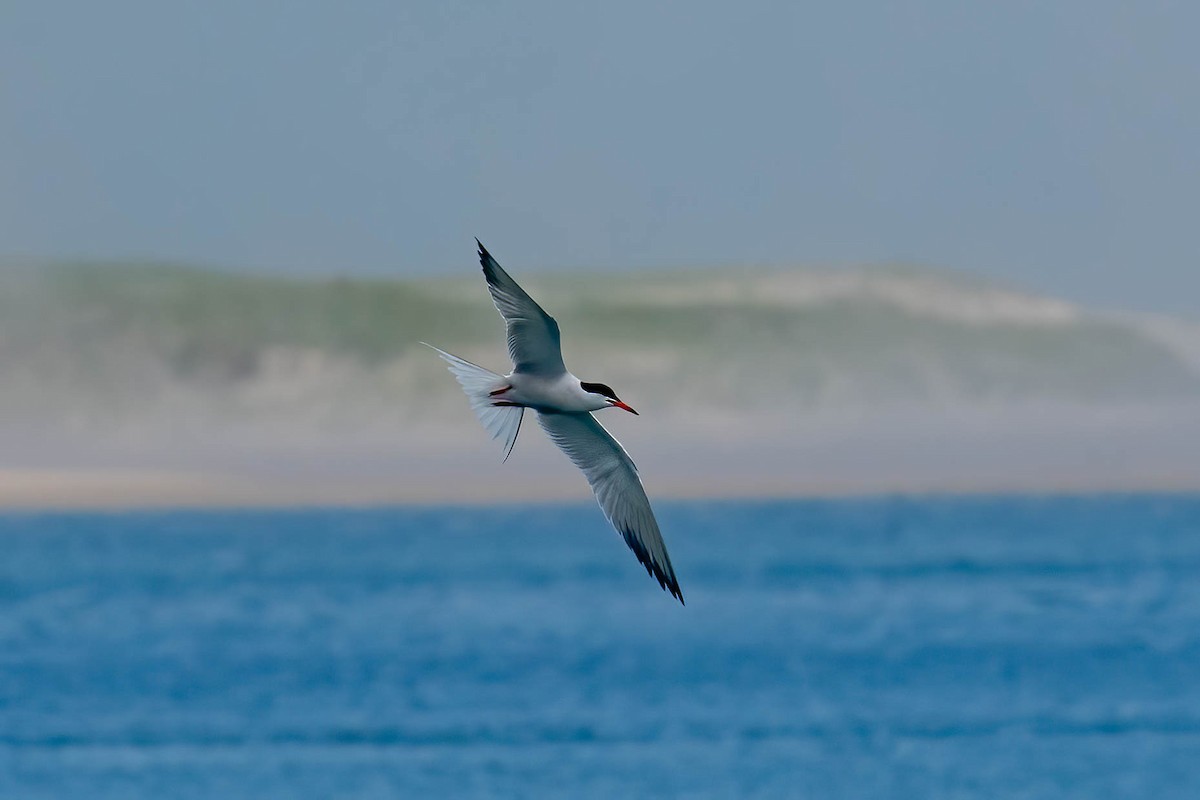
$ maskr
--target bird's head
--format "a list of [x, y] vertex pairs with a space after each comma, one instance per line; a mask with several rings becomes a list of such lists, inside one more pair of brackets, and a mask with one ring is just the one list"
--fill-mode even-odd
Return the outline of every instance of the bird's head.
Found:
[[627, 405], [619, 399], [611, 388], [605, 384], [599, 383], [581, 382], [580, 385], [584, 392], [595, 396], [598, 402], [603, 402], [603, 405], [598, 406], [597, 410], [608, 407], [615, 407], [623, 409], [636, 415], [639, 414], [633, 408]]

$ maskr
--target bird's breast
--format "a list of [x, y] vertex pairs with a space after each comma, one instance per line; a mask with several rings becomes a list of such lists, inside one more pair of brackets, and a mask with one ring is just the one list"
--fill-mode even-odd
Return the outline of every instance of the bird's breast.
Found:
[[533, 375], [524, 375], [520, 373], [514, 373], [508, 377], [513, 389], [506, 395], [506, 399], [539, 410], [554, 412], [564, 412], [577, 413], [596, 410], [595, 399], [581, 389], [579, 380], [569, 373], [549, 378]]

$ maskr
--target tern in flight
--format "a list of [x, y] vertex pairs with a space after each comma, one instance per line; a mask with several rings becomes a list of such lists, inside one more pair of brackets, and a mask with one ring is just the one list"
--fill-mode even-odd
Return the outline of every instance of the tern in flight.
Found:
[[605, 384], [581, 381], [567, 370], [562, 358], [559, 325], [499, 265], [477, 239], [479, 258], [494, 304], [506, 322], [508, 348], [514, 369], [504, 377], [427, 344], [443, 358], [469, 398], [471, 406], [493, 439], [503, 440], [506, 460], [515, 443], [526, 408], [536, 411], [540, 426], [586, 477], [603, 512], [648, 572], [682, 604], [683, 598], [662, 537], [634, 463], [618, 441], [590, 413], [613, 407], [637, 414]]

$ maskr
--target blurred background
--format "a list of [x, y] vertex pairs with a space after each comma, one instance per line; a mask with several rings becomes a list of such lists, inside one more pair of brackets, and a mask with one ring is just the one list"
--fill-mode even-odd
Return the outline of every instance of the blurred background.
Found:
[[[550, 3], [31, 1], [0, 2], [0, 796], [25, 798], [774, 797], [1158, 797], [1200, 797], [1200, 250], [1195, 230], [1200, 198], [1200, 5], [1171, 2]], [[427, 342], [500, 372], [508, 368], [502, 330], [475, 259], [475, 235], [562, 324], [566, 362], [581, 379], [608, 383], [642, 415], [602, 415], [640, 466], [688, 605], [683, 608], [648, 578], [597, 509], [581, 475], [528, 423], [506, 465]]]
[[478, 236], [563, 324], [567, 362], [578, 375], [611, 384], [644, 416], [610, 421], [663, 493], [683, 495], [1026, 489], [1179, 489], [1200, 486], [1200, 272], [1190, 218], [1200, 199], [1200, 62], [1186, 32], [1196, 13], [1171, 4], [1067, 3], [976, 9], [946, 3], [723, 7], [717, 4], [436, 6], [119, 2], [102, 6], [8, 3], [0, 31], [4, 119], [0, 134], [0, 347], [3, 498], [7, 503], [368, 501], [570, 493], [558, 456], [526, 432], [513, 462], [547, 481], [512, 480], [424, 340], [504, 372], [502, 329], [478, 274], [471, 237]]

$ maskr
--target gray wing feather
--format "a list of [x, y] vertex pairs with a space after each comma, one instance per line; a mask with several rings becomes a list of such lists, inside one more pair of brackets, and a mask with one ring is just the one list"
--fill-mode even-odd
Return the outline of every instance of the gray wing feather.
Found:
[[585, 475], [603, 512], [650, 574], [669, 592], [683, 603], [683, 598], [660, 531], [634, 463], [617, 440], [590, 414], [559, 414], [538, 412], [538, 421], [553, 441]]
[[544, 374], [555, 375], [566, 371], [562, 358], [559, 325], [500, 266], [483, 245], [476, 238], [481, 266], [495, 305], [506, 322], [508, 347], [515, 371], [527, 374]]

